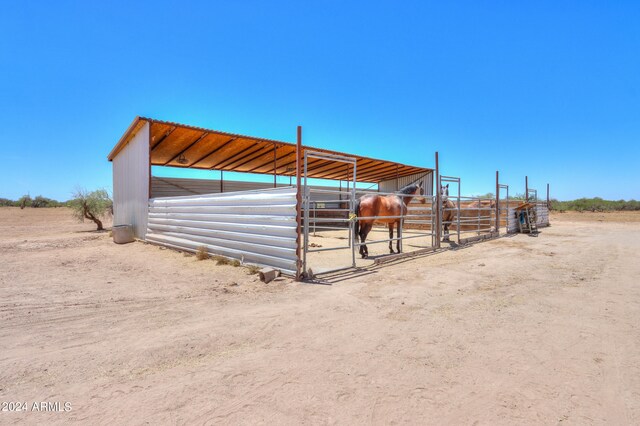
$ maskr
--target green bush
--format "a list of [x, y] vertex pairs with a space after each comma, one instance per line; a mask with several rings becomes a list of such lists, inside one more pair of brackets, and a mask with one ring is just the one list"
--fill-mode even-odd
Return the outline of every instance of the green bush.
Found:
[[31, 203], [31, 207], [35, 208], [58, 207], [62, 206], [64, 204], [55, 200], [38, 195], [33, 199]]

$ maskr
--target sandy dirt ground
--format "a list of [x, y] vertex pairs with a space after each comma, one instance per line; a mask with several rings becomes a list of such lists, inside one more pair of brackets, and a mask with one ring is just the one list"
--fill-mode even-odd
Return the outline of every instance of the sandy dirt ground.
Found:
[[[1, 209], [0, 219], [0, 402], [28, 403], [26, 412], [0, 412], [0, 424], [66, 424], [76, 422], [103, 424], [543, 424], [640, 424], [640, 215], [557, 214], [537, 238], [519, 234], [385, 265], [363, 268], [359, 273], [334, 279], [325, 285], [296, 283], [284, 278], [265, 285], [243, 267], [222, 266], [140, 242], [120, 246], [112, 243], [107, 233], [91, 232], [92, 225], [74, 223], [66, 209]], [[60, 412], [36, 412], [33, 402], [60, 403]]]

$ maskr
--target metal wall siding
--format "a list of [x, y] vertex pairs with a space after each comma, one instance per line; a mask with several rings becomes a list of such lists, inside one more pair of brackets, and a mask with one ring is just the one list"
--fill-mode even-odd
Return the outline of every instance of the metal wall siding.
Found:
[[516, 212], [515, 207], [510, 207], [508, 211], [507, 228], [507, 233], [512, 233], [519, 232], [519, 228], [518, 219], [516, 215]]
[[[156, 177], [152, 176], [152, 198], [163, 197], [171, 197], [192, 195], [220, 193], [220, 180], [196, 179]], [[231, 181], [223, 180], [223, 187], [224, 193], [246, 191], [262, 189], [273, 189], [273, 183], [259, 182]], [[320, 193], [312, 193], [312, 201], [322, 202], [336, 199], [336, 194]], [[334, 187], [314, 186], [311, 188], [328, 189], [338, 189]], [[288, 184], [277, 184], [278, 188], [288, 187]], [[345, 193], [344, 198], [348, 198]], [[342, 190], [346, 191], [345, 186]]]
[[[539, 226], [549, 226], [549, 210], [545, 203], [538, 203], [535, 208], [536, 212], [536, 224]], [[516, 212], [515, 208], [509, 208], [508, 219], [508, 223], [507, 232], [510, 233], [519, 232], [519, 228], [518, 219], [516, 216]]]
[[549, 211], [548, 206], [544, 203], [538, 203], [536, 206], [536, 216], [537, 220], [536, 222], [538, 226], [545, 226], [549, 225]]
[[433, 195], [433, 173], [430, 172], [426, 174], [424, 173], [419, 173], [411, 175], [404, 177], [398, 178], [397, 187], [396, 186], [396, 178], [380, 182], [379, 186], [380, 192], [386, 192], [384, 193], [394, 192], [410, 184], [418, 181], [422, 177], [424, 193], [423, 195], [428, 196]]
[[114, 225], [120, 225], [129, 224], [133, 226], [135, 237], [144, 239], [147, 227], [149, 188], [149, 125], [147, 122], [113, 160], [113, 175]]
[[149, 200], [149, 218], [146, 240], [155, 243], [182, 250], [195, 251], [201, 246], [205, 246], [210, 254], [217, 254], [240, 260], [247, 263], [273, 267], [293, 276], [296, 270], [296, 243], [297, 233], [296, 210], [296, 190], [292, 187], [278, 188], [230, 193], [156, 198]]

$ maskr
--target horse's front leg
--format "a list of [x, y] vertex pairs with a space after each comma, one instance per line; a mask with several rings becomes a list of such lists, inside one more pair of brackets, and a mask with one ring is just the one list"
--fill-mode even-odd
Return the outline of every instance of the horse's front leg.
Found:
[[393, 235], [394, 223], [392, 222], [388, 224], [389, 234], [389, 250], [392, 255], [394, 252], [392, 247], [393, 239]]
[[443, 241], [449, 241], [449, 226], [446, 222], [444, 225], [444, 234]]
[[397, 238], [398, 236], [397, 245], [397, 252], [400, 253], [402, 252], [402, 226], [401, 222], [398, 222], [397, 227]]

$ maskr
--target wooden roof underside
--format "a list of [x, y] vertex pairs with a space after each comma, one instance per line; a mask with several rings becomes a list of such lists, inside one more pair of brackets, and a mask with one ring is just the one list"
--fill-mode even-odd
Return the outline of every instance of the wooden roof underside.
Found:
[[[170, 122], [138, 117], [134, 121], [107, 158], [111, 161], [145, 123], [149, 122], [151, 126], [150, 153], [152, 165], [161, 166], [267, 174], [276, 174], [282, 176], [296, 176], [296, 145], [291, 143], [222, 132]], [[419, 173], [429, 173], [432, 169], [405, 165], [389, 161], [379, 160], [333, 151], [304, 146], [306, 150], [355, 158], [357, 162], [357, 181], [362, 182], [379, 182]], [[344, 163], [320, 159], [310, 158], [308, 162], [307, 177], [340, 180], [350, 180], [350, 166]], [[177, 161], [182, 156], [187, 162], [182, 164]]]

